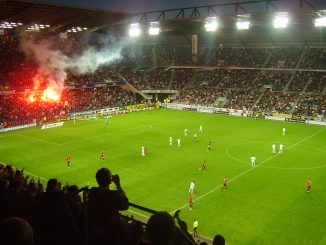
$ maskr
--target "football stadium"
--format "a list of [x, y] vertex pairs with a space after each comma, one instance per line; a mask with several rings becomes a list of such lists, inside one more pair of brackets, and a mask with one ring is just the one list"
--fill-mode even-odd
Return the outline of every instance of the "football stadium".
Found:
[[326, 179], [326, 4], [322, 1], [305, 0], [291, 1], [269, 0], [241, 1], [205, 1], [189, 6], [190, 2], [180, 0], [181, 8], [167, 1], [158, 9], [136, 8], [131, 13], [125, 2], [120, 3], [122, 10], [108, 7], [72, 5], [73, 1], [7, 1], [0, 2], [0, 244], [49, 244], [186, 245], [222, 244], [233, 245], [277, 245], [326, 244], [325, 221]]

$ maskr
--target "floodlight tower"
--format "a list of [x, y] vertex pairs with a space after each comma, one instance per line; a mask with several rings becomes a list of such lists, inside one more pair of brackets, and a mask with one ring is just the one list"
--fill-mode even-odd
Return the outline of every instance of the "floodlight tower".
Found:
[[281, 29], [286, 28], [289, 22], [289, 20], [288, 13], [284, 12], [285, 13], [277, 13], [277, 14], [274, 18], [273, 23], [273, 27], [276, 29]]
[[218, 27], [218, 23], [216, 17], [211, 17], [207, 18], [204, 26], [206, 31], [208, 32], [212, 32], [216, 31]]
[[160, 29], [159, 22], [150, 22], [150, 25], [148, 31], [149, 35], [158, 35], [160, 33]]
[[141, 31], [139, 23], [132, 23], [131, 25], [130, 23], [129, 32], [129, 36], [132, 37], [138, 37], [141, 33]]

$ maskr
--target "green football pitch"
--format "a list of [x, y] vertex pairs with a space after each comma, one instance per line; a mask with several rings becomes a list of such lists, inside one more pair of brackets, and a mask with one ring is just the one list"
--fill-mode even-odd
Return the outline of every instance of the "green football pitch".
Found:
[[[223, 234], [229, 245], [288, 244], [294, 245], [309, 244], [319, 245], [326, 244], [326, 234], [325, 230], [326, 210], [326, 128], [321, 126], [252, 119], [182, 111], [162, 110], [133, 112], [123, 117], [111, 118], [107, 128], [104, 119], [86, 121], [66, 122], [63, 127], [42, 130], [38, 127], [0, 134], [0, 162], [10, 163], [19, 168], [25, 168], [26, 175], [39, 176], [44, 182], [50, 178], [57, 178], [63, 183], [77, 184], [80, 188], [86, 185], [96, 186], [95, 173], [101, 167], [105, 166], [120, 175], [122, 186], [131, 202], [156, 210], [163, 210], [173, 214], [175, 210], [181, 209], [180, 217], [187, 221], [190, 230], [194, 219], [199, 221], [198, 234], [210, 238], [217, 234]], [[188, 209], [189, 185], [192, 180], [196, 184], [193, 210]], [[284, 145], [284, 154], [272, 154], [272, 143]], [[151, 215], [135, 209], [130, 209], [133, 216], [141, 218]], [[229, 180], [229, 187], [223, 192], [221, 188], [225, 175]], [[141, 145], [146, 145], [150, 153], [145, 157], [141, 156]], [[257, 167], [251, 168], [250, 155], [255, 155], [257, 159]], [[310, 193], [305, 192], [308, 178], [312, 180], [312, 188]], [[71, 168], [67, 167], [65, 159], [68, 154], [72, 156]], [[207, 170], [204, 174], [200, 169], [203, 160], [207, 160]], [[105, 160], [99, 160], [100, 151], [105, 151]], [[208, 141], [212, 141], [212, 150], [207, 152]], [[180, 136], [182, 145], [178, 147], [175, 140]], [[195, 132], [198, 136], [198, 144], [192, 139]], [[169, 145], [169, 136], [173, 136], [173, 146]], [[203, 125], [203, 133], [198, 133], [199, 125]], [[184, 136], [184, 128], [189, 128], [188, 136]], [[286, 127], [286, 135], [282, 136], [282, 127]]]

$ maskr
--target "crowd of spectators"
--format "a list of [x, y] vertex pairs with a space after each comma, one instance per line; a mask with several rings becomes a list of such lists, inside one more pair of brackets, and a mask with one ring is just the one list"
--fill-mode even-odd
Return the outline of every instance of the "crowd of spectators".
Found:
[[326, 77], [326, 73], [319, 72], [315, 72], [310, 74], [310, 82], [307, 87], [305, 91], [306, 92], [317, 94], [322, 94], [324, 90], [325, 89], [326, 89], [325, 85]]
[[319, 95], [307, 93], [308, 94], [301, 95], [298, 103], [294, 110], [293, 114], [298, 115], [315, 116], [323, 114], [325, 114], [326, 106], [326, 96], [324, 95]]
[[277, 48], [273, 48], [271, 52], [271, 56], [266, 66], [266, 67], [283, 68], [294, 68], [298, 62], [299, 58], [303, 51], [303, 47], [275, 47]]
[[326, 69], [326, 52], [325, 48], [320, 48], [314, 47], [316, 48], [310, 47], [309, 46], [306, 50], [305, 54], [302, 61], [300, 65], [300, 68], [305, 69]]
[[29, 93], [24, 93], [6, 94], [0, 95], [0, 122], [5, 123], [7, 127], [25, 124], [34, 122], [41, 123], [45, 121], [53, 121], [62, 118], [66, 118], [69, 113], [91, 110], [101, 109], [107, 107], [111, 107], [124, 106], [136, 103], [136, 99], [134, 95], [118, 87], [99, 87], [95, 88], [69, 89], [63, 91], [59, 102], [41, 101], [41, 95], [36, 96], [36, 101], [32, 103], [29, 99]]
[[[186, 223], [179, 217], [180, 209], [172, 216], [166, 212], [155, 212], [148, 220], [146, 224], [128, 217], [120, 215], [120, 211], [129, 209], [129, 200], [121, 185], [119, 175], [113, 174], [106, 168], [99, 169], [95, 176], [98, 186], [90, 189], [86, 187], [80, 190], [77, 185], [62, 184], [56, 179], [49, 179], [45, 188], [40, 180], [24, 174], [24, 170], [14, 169], [10, 164], [6, 165], [0, 163], [0, 228], [1, 242], [5, 244], [26, 245], [55, 245], [59, 244], [68, 245], [80, 244], [85, 245], [102, 245], [106, 244], [119, 245], [187, 245], [208, 244], [205, 242], [195, 241], [195, 236], [190, 235]], [[213, 240], [213, 245], [225, 245], [225, 240], [221, 235], [217, 235]], [[83, 191], [83, 200], [79, 193]], [[111, 188], [112, 183], [116, 186]]]
[[289, 113], [294, 104], [298, 97], [298, 94], [291, 93], [275, 92], [267, 92], [265, 93], [264, 93], [255, 106], [254, 110], [259, 111], [261, 111], [273, 113]]
[[215, 56], [210, 59], [209, 64], [215, 66], [227, 66], [248, 67], [252, 67], [256, 68], [258, 67], [262, 67], [265, 61], [268, 56], [269, 51], [267, 48], [255, 47], [225, 47], [221, 46], [215, 49]]
[[253, 106], [255, 101], [256, 101], [258, 95], [255, 90], [250, 90], [233, 88], [225, 91], [225, 97], [227, 98], [227, 102], [225, 103], [223, 107], [231, 109], [248, 110]]
[[138, 90], [159, 89], [165, 90], [167, 89], [170, 82], [171, 76], [171, 70], [165, 70], [165, 68], [154, 68], [145, 73], [144, 74], [143, 80], [140, 84], [138, 82], [136, 86]]
[[185, 87], [186, 84], [193, 78], [194, 74], [194, 70], [190, 69], [175, 69], [174, 72], [172, 83], [170, 89], [179, 90], [180, 90]]
[[[224, 106], [232, 108], [251, 108], [255, 103], [258, 95], [263, 94], [266, 89], [281, 93], [264, 94], [257, 104], [256, 109], [274, 111], [289, 111], [294, 102], [303, 93], [322, 95], [325, 91], [325, 72], [289, 71], [231, 70], [206, 70], [184, 69], [166, 70], [167, 66], [176, 65], [196, 65], [192, 60], [190, 46], [174, 47], [154, 45], [141, 45], [137, 44], [137, 48], [131, 45], [122, 50], [123, 59], [118, 61], [112, 66], [106, 66], [99, 68], [95, 73], [79, 75], [69, 72], [64, 85], [71, 86], [77, 86], [120, 81], [124, 78], [138, 90], [159, 90], [174, 89], [179, 90], [178, 100], [185, 103], [206, 104], [204, 105], [214, 104], [219, 97], [226, 98]], [[208, 65], [224, 67], [277, 68], [294, 68], [300, 61], [300, 67], [307, 69], [325, 69], [325, 49], [321, 47], [307, 47], [297, 46], [287, 47], [247, 46], [229, 47], [221, 45], [214, 48], [202, 47], [198, 48], [199, 58], [197, 65]], [[134, 96], [118, 88], [107, 88], [85, 89], [67, 90], [63, 93], [61, 103], [55, 105], [42, 102], [38, 104], [26, 103], [26, 95], [20, 94], [0, 95], [2, 99], [0, 103], [0, 120], [18, 121], [42, 118], [52, 118], [59, 117], [73, 111], [96, 109], [106, 106], [124, 105], [134, 102]], [[0, 40], [0, 50], [3, 58], [0, 62], [0, 86], [1, 90], [27, 89], [33, 86], [32, 79], [37, 69], [33, 61], [25, 59], [19, 48], [19, 42], [16, 36], [1, 35]], [[68, 50], [81, 49], [84, 45], [79, 39], [60, 39], [58, 45]], [[306, 111], [299, 108], [295, 111]]]
[[114, 69], [110, 69], [109, 67], [100, 67], [95, 73], [91, 73], [79, 75], [74, 74], [70, 72], [67, 77], [66, 81], [64, 82], [68, 85], [80, 85], [89, 84], [104, 83], [117, 82], [121, 81], [117, 73]]

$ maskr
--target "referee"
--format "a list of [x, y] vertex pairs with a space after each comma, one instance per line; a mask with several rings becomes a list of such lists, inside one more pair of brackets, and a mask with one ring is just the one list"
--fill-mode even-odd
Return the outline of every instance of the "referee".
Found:
[[198, 222], [195, 218], [193, 224], [193, 235], [194, 237], [198, 237], [197, 229], [198, 227]]

